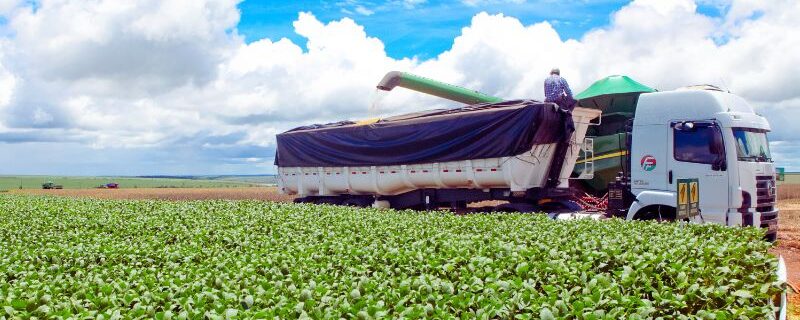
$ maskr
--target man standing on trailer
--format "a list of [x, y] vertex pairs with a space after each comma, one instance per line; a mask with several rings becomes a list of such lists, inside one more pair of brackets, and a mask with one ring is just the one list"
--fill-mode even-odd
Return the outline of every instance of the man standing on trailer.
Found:
[[560, 68], [553, 68], [550, 73], [549, 77], [545, 79], [544, 83], [545, 97], [545, 102], [550, 102], [555, 103], [564, 110], [571, 111], [577, 101], [573, 97], [572, 92], [566, 80], [560, 76]]

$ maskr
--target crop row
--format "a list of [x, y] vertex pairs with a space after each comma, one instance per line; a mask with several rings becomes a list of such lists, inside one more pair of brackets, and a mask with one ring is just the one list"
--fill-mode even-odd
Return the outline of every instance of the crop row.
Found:
[[708, 319], [765, 318], [772, 312], [769, 300], [785, 286], [775, 278], [776, 260], [766, 252], [770, 244], [761, 240], [764, 232], [757, 229], [610, 220], [552, 221], [540, 215], [496, 214], [461, 216], [436, 212], [426, 213], [248, 201], [195, 201], [187, 202], [96, 200], [0, 195], [0, 313], [8, 317], [145, 318], [169, 319], [202, 318], [450, 318], [585, 319], [704, 318]]

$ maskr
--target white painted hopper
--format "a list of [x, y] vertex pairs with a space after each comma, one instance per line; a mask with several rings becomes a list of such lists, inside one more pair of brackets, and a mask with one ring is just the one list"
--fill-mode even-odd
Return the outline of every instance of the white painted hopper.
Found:
[[[524, 191], [531, 188], [544, 186], [557, 143], [534, 145], [530, 151], [517, 156], [444, 162], [401, 165], [337, 167], [278, 167], [278, 183], [280, 191], [284, 194], [306, 196], [369, 195], [395, 195], [423, 188], [446, 189], [460, 188], [470, 189], [508, 188], [512, 191]], [[601, 110], [582, 108], [574, 108], [573, 113], [575, 129], [561, 169], [560, 188], [568, 188], [568, 179], [573, 170], [590, 121], [600, 116]]]

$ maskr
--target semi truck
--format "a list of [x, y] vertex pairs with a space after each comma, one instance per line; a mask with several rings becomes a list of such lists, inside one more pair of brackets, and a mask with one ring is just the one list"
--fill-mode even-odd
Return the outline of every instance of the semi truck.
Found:
[[282, 193], [296, 196], [298, 202], [426, 210], [440, 208], [469, 211], [472, 204], [489, 200], [493, 211], [546, 212], [557, 218], [588, 213], [577, 195], [590, 194], [608, 201], [593, 216], [630, 219], [681, 220], [737, 226], [753, 226], [767, 229], [767, 239], [775, 241], [777, 229], [775, 167], [771, 159], [767, 136], [771, 125], [742, 98], [713, 86], [695, 86], [660, 92], [624, 76], [611, 76], [598, 81], [576, 96], [578, 104], [571, 110], [549, 103], [527, 100], [507, 100], [408, 73], [395, 71], [387, 74], [376, 88], [387, 91], [402, 87], [463, 103], [466, 107], [413, 113], [376, 120], [356, 122], [349, 121], [301, 127], [277, 135], [276, 161], [279, 188]]

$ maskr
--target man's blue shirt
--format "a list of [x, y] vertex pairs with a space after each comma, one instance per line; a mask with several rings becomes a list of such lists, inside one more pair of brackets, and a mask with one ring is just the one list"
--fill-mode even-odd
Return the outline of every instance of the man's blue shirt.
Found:
[[570, 88], [566, 80], [558, 75], [553, 74], [546, 78], [544, 83], [545, 97], [545, 102], [553, 102], [557, 101], [558, 97], [565, 93], [572, 98], [572, 93]]

